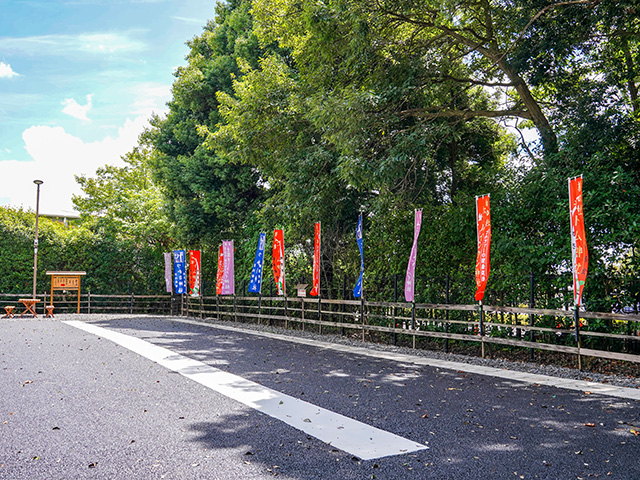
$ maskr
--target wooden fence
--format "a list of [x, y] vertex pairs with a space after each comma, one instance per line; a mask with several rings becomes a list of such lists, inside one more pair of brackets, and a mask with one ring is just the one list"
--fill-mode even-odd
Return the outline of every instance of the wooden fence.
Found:
[[640, 315], [580, 312], [576, 320], [575, 311], [513, 307], [442, 304], [414, 304], [399, 302], [372, 302], [368, 301], [281, 297], [215, 296], [217, 297], [183, 298], [182, 310], [186, 316], [243, 322], [254, 322], [300, 329], [313, 328], [322, 333], [358, 334], [364, 341], [369, 340], [397, 344], [400, 339], [415, 347], [422, 337], [441, 341], [446, 352], [451, 341], [474, 342], [479, 344], [484, 357], [486, 347], [493, 344], [528, 349], [532, 355], [534, 350], [545, 350], [576, 355], [581, 368], [581, 357], [587, 356], [640, 363]]
[[[409, 303], [268, 296], [221, 296], [203, 297], [136, 295], [99, 295], [88, 293], [81, 296], [81, 313], [145, 314], [169, 315], [263, 324], [328, 333], [356, 335], [363, 340], [395, 344], [400, 343], [419, 347], [423, 338], [443, 343], [444, 350], [448, 352], [450, 342], [472, 342], [479, 345], [483, 356], [490, 345], [529, 349], [532, 359], [534, 349], [576, 355], [580, 368], [582, 356], [640, 363], [640, 315], [588, 312], [580, 312], [577, 316], [573, 310], [540, 309], [520, 307]], [[70, 295], [68, 299], [54, 298], [55, 313], [74, 313], [76, 306], [76, 296]], [[24, 294], [0, 294], [2, 305], [17, 305]], [[50, 299], [44, 294], [37, 308], [41, 313]]]

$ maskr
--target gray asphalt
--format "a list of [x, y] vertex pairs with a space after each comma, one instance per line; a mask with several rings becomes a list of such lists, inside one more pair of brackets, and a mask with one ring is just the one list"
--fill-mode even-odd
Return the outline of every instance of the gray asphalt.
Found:
[[115, 316], [93, 318], [96, 325], [134, 336], [303, 400], [429, 446], [429, 450], [368, 461], [359, 460], [285, 424], [227, 398], [115, 344], [54, 320], [0, 320], [0, 479], [240, 479], [264, 479], [276, 476], [287, 479], [484, 479], [531, 478], [564, 479], [595, 478], [640, 479], [640, 435], [640, 405], [638, 401], [521, 382], [460, 371], [423, 366], [372, 357], [163, 318]]

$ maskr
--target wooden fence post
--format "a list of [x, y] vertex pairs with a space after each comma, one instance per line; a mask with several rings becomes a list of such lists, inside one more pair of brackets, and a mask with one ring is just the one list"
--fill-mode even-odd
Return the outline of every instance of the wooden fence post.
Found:
[[[445, 302], [448, 306], [450, 303], [450, 274], [447, 274], [446, 279], [446, 287]], [[448, 308], [445, 312], [445, 317], [447, 321], [445, 324], [445, 332], [449, 334], [450, 325], [448, 321], [450, 314]], [[445, 353], [449, 353], [449, 339], [447, 336], [445, 339]]]
[[416, 344], [415, 325], [415, 301], [412, 301], [411, 314], [411, 327], [413, 334], [412, 344], [414, 349], [416, 348]]
[[[394, 329], [393, 334], [393, 346], [397, 345], [397, 334], [396, 330], [397, 326], [397, 319], [396, 321], [397, 313], [397, 307], [394, 305], [392, 312], [393, 318], [393, 325]], [[398, 303], [398, 275], [397, 272], [394, 276], [394, 303]]]
[[484, 330], [484, 313], [482, 301], [479, 301], [479, 332], [481, 339], [481, 352], [482, 358], [485, 358], [485, 353]]
[[577, 355], [578, 359], [578, 366], [579, 370], [582, 370], [582, 365], [580, 349], [581, 347], [580, 326], [580, 322], [579, 305], [575, 305], [574, 311], [575, 333], [575, 339], [578, 351]]
[[[532, 270], [530, 273], [530, 296], [529, 307], [533, 309], [535, 306], [535, 295], [534, 297], [535, 289], [535, 278]], [[529, 318], [529, 324], [532, 328], [535, 324], [535, 315], [530, 313]], [[533, 343], [535, 340], [534, 330], [530, 328], [530, 336], [529, 340]], [[534, 360], [534, 349], [530, 347], [530, 361], [533, 362]]]

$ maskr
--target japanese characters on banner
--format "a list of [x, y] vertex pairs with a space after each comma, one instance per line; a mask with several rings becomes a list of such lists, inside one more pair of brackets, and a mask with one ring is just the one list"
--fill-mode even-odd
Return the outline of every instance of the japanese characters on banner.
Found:
[[174, 258], [174, 292], [177, 294], [187, 294], [186, 264], [186, 255], [185, 250], [177, 250], [173, 252]]
[[490, 208], [489, 194], [476, 197], [476, 206], [477, 228], [478, 247], [475, 274], [475, 277], [477, 289], [475, 295], [475, 300], [482, 302], [490, 271], [490, 255], [491, 233]]
[[259, 239], [251, 275], [248, 291], [252, 293], [261, 293], [261, 288], [263, 268], [266, 239], [266, 234], [260, 232]]
[[[576, 307], [582, 304], [584, 287], [588, 270], [588, 253], [584, 223], [583, 202], [583, 176], [568, 179], [573, 273], [574, 302]], [[476, 288], [475, 299], [482, 303], [490, 272], [491, 227], [490, 194], [476, 196], [477, 250], [475, 273]], [[216, 291], [217, 295], [235, 295], [234, 264], [234, 250], [233, 241], [224, 241], [219, 249]], [[187, 294], [186, 254], [185, 250], [173, 250], [173, 283], [171, 276], [171, 252], [164, 253], [165, 269], [165, 285], [168, 293]], [[415, 302], [415, 272], [417, 260], [418, 241], [422, 224], [422, 209], [417, 209], [414, 214], [414, 236], [406, 272], [404, 291], [405, 302]], [[284, 233], [282, 229], [275, 229], [273, 239], [273, 271], [278, 295], [286, 295], [285, 272]], [[266, 233], [260, 233], [248, 290], [253, 293], [261, 293], [266, 243]], [[189, 250], [189, 293], [192, 297], [201, 295], [201, 252], [197, 250]], [[310, 296], [320, 296], [321, 222], [316, 222], [314, 232], [313, 281]], [[364, 262], [363, 243], [363, 219], [361, 214], [358, 219], [356, 238], [361, 260], [359, 276], [353, 291], [354, 298], [361, 298], [363, 293]]]
[[201, 272], [201, 252], [198, 250], [189, 250], [189, 286], [190, 290], [189, 294], [193, 297], [198, 297], [200, 294]]
[[417, 255], [417, 244], [422, 222], [422, 209], [418, 210], [415, 210], [414, 221], [414, 238], [406, 273], [404, 293], [406, 302], [413, 302], [415, 299], [415, 270]]
[[313, 277], [313, 284], [310, 293], [311, 296], [318, 296], [320, 292], [320, 262], [321, 242], [321, 226], [320, 222], [315, 223], [314, 244], [313, 271], [312, 269]]
[[167, 293], [173, 293], [172, 270], [172, 263], [171, 256], [172, 256], [171, 252], [164, 252], [165, 272], [165, 284]]
[[588, 254], [584, 224], [583, 205], [583, 179], [581, 175], [577, 177], [568, 179], [569, 187], [571, 236], [573, 275], [573, 285], [574, 303], [577, 308], [582, 302], [582, 296], [583, 290], [586, 280], [588, 268]]
[[233, 240], [222, 242], [223, 262], [223, 269], [221, 295], [235, 295], [234, 266], [234, 251]]
[[359, 277], [353, 291], [354, 298], [360, 298], [362, 295], [362, 289], [364, 269], [363, 250], [363, 235], [362, 216], [360, 214], [356, 231], [356, 240], [360, 251], [361, 261], [361, 265]]
[[224, 270], [223, 272], [224, 264], [223, 246], [221, 245], [219, 248], [218, 267], [216, 281], [216, 292], [217, 296], [222, 294], [223, 279]]
[[283, 230], [279, 229], [274, 230], [273, 247], [273, 253], [272, 258], [274, 278], [277, 286], [277, 295], [285, 295], [286, 290], [285, 287], [285, 266], [284, 243], [284, 237]]

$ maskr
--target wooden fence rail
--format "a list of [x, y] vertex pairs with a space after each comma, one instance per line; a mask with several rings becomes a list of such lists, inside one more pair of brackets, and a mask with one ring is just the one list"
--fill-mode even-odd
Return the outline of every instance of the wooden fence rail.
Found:
[[[370, 341], [410, 344], [415, 348], [424, 339], [442, 342], [447, 352], [450, 341], [471, 342], [481, 345], [483, 354], [492, 345], [529, 349], [532, 357], [536, 349], [575, 355], [581, 368], [581, 357], [585, 356], [640, 363], [640, 315], [635, 315], [595, 312], [579, 312], [577, 326], [575, 312], [571, 310], [542, 309], [507, 306], [435, 304], [326, 299], [271, 296], [226, 296], [196, 297], [161, 295], [101, 295], [86, 293], [81, 296], [81, 313], [133, 314], [158, 314], [266, 324], [296, 329], [312, 328], [322, 333], [351, 334]], [[54, 297], [55, 313], [74, 313], [77, 305], [75, 294], [68, 297]], [[26, 294], [0, 294], [2, 305], [16, 305]], [[37, 310], [40, 315], [51, 301], [48, 294], [41, 294]]]

